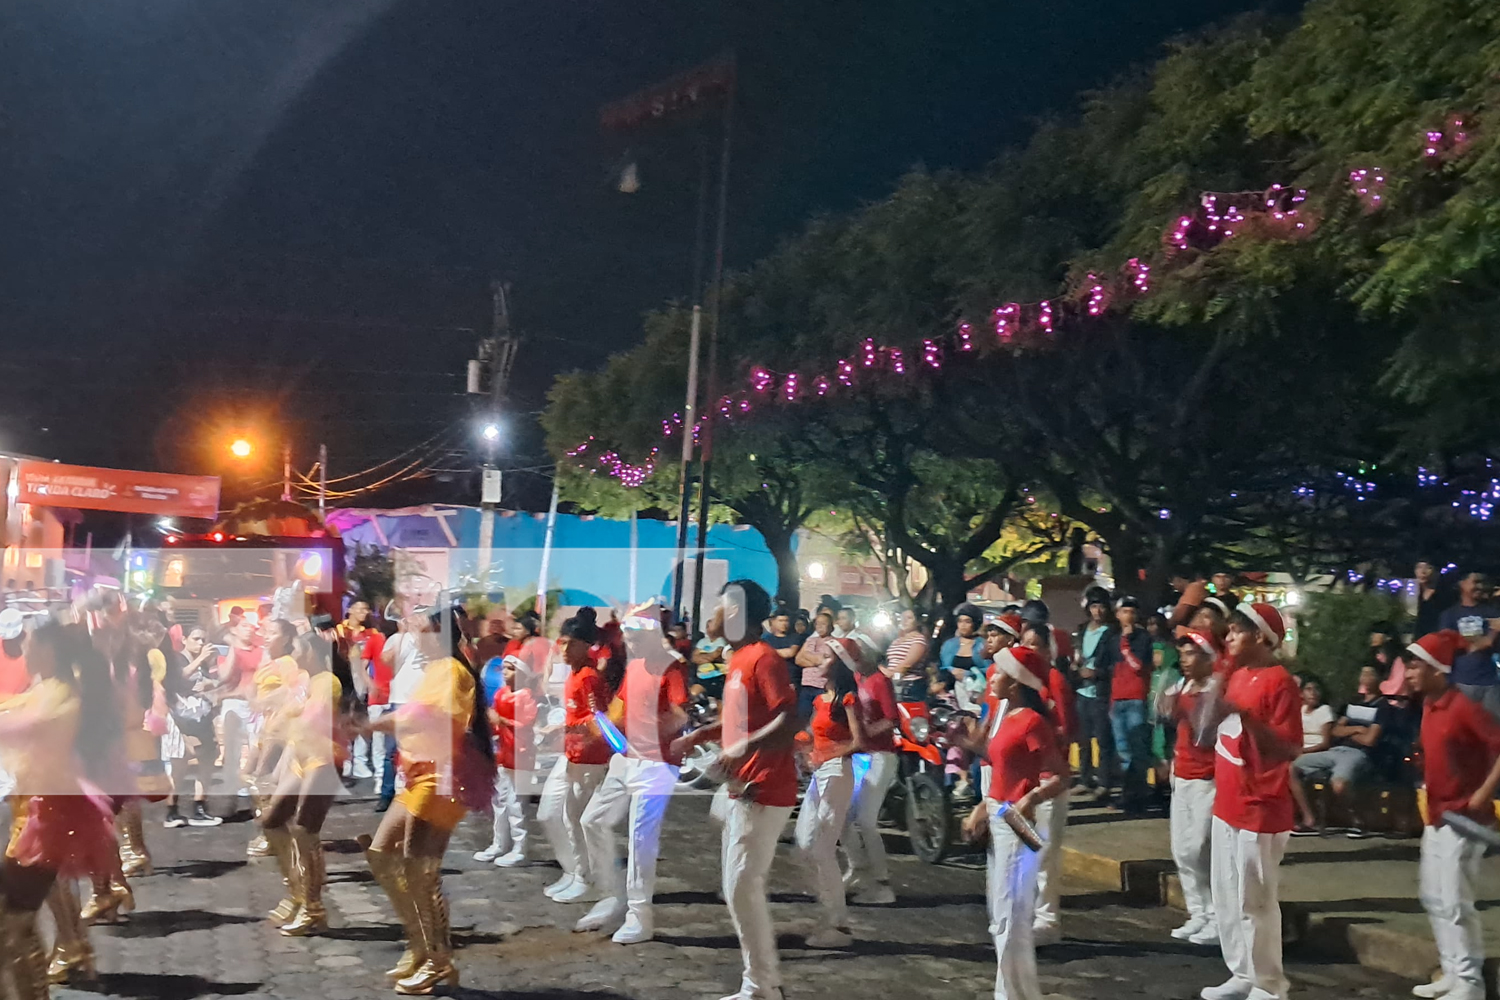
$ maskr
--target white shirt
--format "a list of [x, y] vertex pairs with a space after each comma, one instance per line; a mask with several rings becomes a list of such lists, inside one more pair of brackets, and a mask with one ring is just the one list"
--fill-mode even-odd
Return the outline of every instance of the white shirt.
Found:
[[1315, 747], [1323, 741], [1323, 726], [1335, 722], [1333, 711], [1326, 703], [1311, 711], [1304, 706], [1302, 710], [1303, 744], [1304, 749]]
[[393, 663], [393, 676], [390, 689], [389, 704], [402, 705], [409, 702], [421, 680], [424, 670], [430, 658], [412, 633], [399, 633], [391, 638], [387, 648], [394, 644]]

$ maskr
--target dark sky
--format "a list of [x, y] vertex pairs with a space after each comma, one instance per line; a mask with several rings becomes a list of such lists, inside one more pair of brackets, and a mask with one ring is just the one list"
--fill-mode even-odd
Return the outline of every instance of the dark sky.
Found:
[[[519, 414], [539, 408], [552, 375], [634, 343], [643, 309], [689, 292], [698, 133], [690, 128], [637, 141], [644, 188], [627, 198], [608, 183], [622, 144], [598, 134], [597, 107], [733, 45], [741, 66], [729, 235], [729, 266], [748, 264], [817, 211], [846, 209], [883, 194], [911, 165], [976, 167], [1024, 136], [1036, 116], [1070, 107], [1077, 93], [1155, 57], [1167, 37], [1258, 5], [1248, 0], [841, 0], [728, 3], [678, 0], [473, 0], [10, 0], [0, 15], [0, 358], [0, 447], [82, 462], [217, 472], [225, 428], [253, 425], [267, 441], [289, 437], [304, 468], [320, 439], [329, 441], [334, 474], [347, 473], [428, 439], [466, 413], [462, 369], [488, 319], [491, 277], [512, 282], [516, 323], [528, 336], [517, 366], [513, 404]], [[539, 447], [523, 415], [517, 421], [516, 464], [535, 464]], [[455, 453], [443, 466], [471, 466], [462, 432], [449, 433]], [[451, 483], [446, 499], [470, 501], [468, 483]]]

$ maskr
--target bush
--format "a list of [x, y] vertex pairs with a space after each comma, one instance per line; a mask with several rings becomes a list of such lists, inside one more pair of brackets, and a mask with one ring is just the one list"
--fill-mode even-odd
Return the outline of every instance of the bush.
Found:
[[1389, 594], [1378, 592], [1353, 591], [1308, 594], [1304, 609], [1298, 614], [1296, 671], [1316, 676], [1324, 684], [1330, 703], [1343, 704], [1354, 691], [1360, 670], [1370, 656], [1370, 635], [1381, 623], [1389, 623], [1404, 631], [1407, 626], [1407, 615], [1399, 599]]

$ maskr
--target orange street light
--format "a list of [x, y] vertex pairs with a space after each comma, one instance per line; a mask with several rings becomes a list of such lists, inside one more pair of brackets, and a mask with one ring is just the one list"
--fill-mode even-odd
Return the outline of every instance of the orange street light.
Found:
[[242, 459], [247, 458], [253, 453], [253, 446], [250, 441], [244, 438], [237, 438], [229, 445], [229, 451], [234, 457]]

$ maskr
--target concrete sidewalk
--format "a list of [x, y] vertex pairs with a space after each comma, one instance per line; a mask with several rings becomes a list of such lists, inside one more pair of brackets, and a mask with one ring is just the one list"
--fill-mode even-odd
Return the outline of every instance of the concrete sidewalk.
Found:
[[[1292, 838], [1281, 871], [1281, 894], [1288, 944], [1425, 982], [1439, 963], [1431, 932], [1417, 895], [1419, 839], [1381, 839], [1351, 840], [1339, 834], [1325, 837]], [[1075, 799], [1064, 843], [1064, 871], [1070, 878], [1122, 892], [1140, 901], [1183, 908], [1181, 891], [1170, 856], [1168, 824], [1165, 818], [1127, 819], [1112, 811], [1085, 807]], [[1487, 976], [1493, 985], [1500, 944], [1500, 857], [1487, 857], [1484, 862], [1479, 904], [1486, 942]]]

